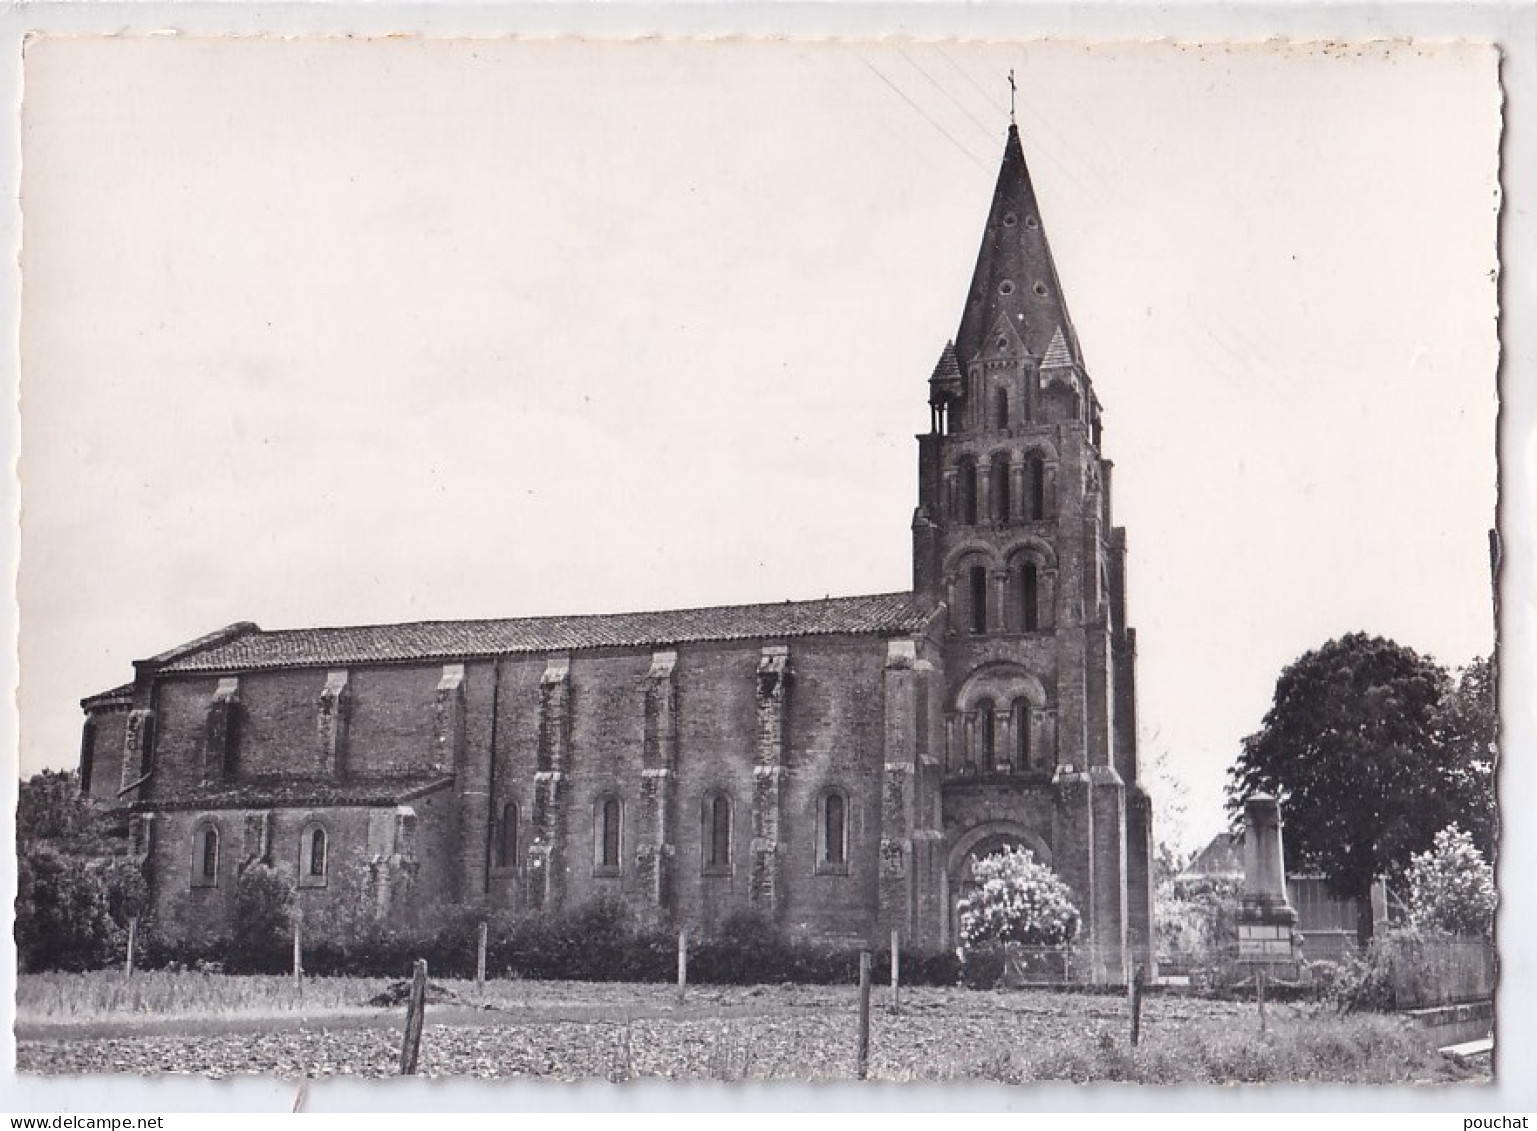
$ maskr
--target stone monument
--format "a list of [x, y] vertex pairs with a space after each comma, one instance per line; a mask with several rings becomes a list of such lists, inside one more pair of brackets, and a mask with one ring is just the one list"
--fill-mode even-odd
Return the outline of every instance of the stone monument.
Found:
[[1295, 930], [1297, 914], [1288, 901], [1282, 852], [1282, 826], [1278, 801], [1273, 797], [1258, 793], [1245, 801], [1244, 879], [1237, 921], [1238, 965], [1251, 972], [1263, 969], [1269, 976], [1290, 980], [1298, 976], [1302, 940]]

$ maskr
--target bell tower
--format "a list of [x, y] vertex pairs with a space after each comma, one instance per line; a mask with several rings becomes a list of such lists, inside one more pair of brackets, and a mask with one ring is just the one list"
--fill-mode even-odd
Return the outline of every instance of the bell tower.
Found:
[[944, 612], [945, 712], [942, 788], [950, 904], [969, 881], [971, 860], [1010, 842], [1027, 847], [1074, 887], [1096, 980], [1120, 980], [1135, 962], [1150, 965], [1150, 808], [1137, 779], [1134, 631], [1125, 624], [1125, 532], [1111, 525], [1111, 463], [1102, 457], [1101, 413], [1069, 315], [1016, 126], [1012, 123], [957, 336], [944, 346], [929, 382], [930, 432], [920, 437], [919, 500], [913, 523], [915, 596]]

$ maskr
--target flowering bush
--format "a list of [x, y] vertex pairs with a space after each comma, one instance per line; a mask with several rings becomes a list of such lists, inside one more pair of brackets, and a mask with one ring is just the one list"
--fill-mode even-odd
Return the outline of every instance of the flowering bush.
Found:
[[1458, 935], [1486, 937], [1492, 934], [1493, 918], [1497, 899], [1492, 869], [1474, 844], [1472, 836], [1453, 825], [1436, 834], [1432, 849], [1413, 857], [1407, 876], [1409, 884], [1410, 924], [1421, 931], [1442, 932]]
[[1031, 946], [1061, 946], [1074, 939], [1081, 921], [1067, 885], [1046, 866], [1036, 862], [1028, 849], [1007, 846], [999, 852], [973, 862], [971, 875], [976, 886], [959, 899], [958, 908], [962, 946], [967, 950], [1005, 943], [1019, 943]]

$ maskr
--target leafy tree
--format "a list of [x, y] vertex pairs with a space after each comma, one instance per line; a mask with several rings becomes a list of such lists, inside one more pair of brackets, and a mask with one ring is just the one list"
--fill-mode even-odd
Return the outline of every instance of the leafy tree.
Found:
[[1422, 931], [1489, 937], [1492, 933], [1494, 912], [1497, 900], [1492, 868], [1476, 846], [1471, 835], [1454, 825], [1436, 834], [1432, 849], [1414, 856], [1408, 871], [1410, 925]]
[[1453, 686], [1447, 672], [1432, 660], [1389, 640], [1353, 633], [1302, 656], [1282, 672], [1261, 730], [1244, 740], [1241, 753], [1229, 772], [1228, 805], [1236, 820], [1245, 798], [1260, 791], [1276, 795], [1282, 806], [1288, 869], [1320, 871], [1336, 895], [1355, 898], [1360, 909], [1358, 936], [1363, 946], [1373, 933], [1370, 887], [1377, 874], [1400, 875], [1415, 852], [1428, 848], [1436, 831], [1466, 816], [1461, 809], [1471, 803], [1456, 750], [1446, 737], [1443, 707]]
[[1499, 829], [1494, 776], [1498, 734], [1497, 691], [1497, 667], [1490, 659], [1477, 658], [1464, 669], [1442, 703], [1438, 725], [1450, 758], [1450, 790], [1454, 798], [1458, 824], [1471, 836], [1474, 845], [1486, 860], [1493, 861]]
[[976, 885], [957, 902], [962, 942], [967, 949], [1009, 942], [1045, 946], [1059, 946], [1074, 938], [1082, 921], [1067, 886], [1050, 868], [1036, 862], [1029, 850], [1010, 846], [972, 863], [972, 877]]
[[15, 937], [21, 969], [29, 972], [46, 969], [84, 971], [112, 963], [119, 953], [121, 933], [111, 916], [107, 888], [99, 871], [83, 857], [64, 854], [46, 848], [20, 855], [18, 862]]
[[72, 841], [87, 832], [89, 827], [89, 814], [80, 796], [78, 776], [73, 772], [44, 770], [19, 784], [16, 831], [19, 845], [27, 846], [39, 841]]

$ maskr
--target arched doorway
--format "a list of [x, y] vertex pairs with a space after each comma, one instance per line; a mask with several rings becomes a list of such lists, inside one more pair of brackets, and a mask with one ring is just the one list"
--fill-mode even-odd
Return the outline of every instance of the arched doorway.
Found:
[[957, 905], [962, 897], [973, 885], [971, 874], [972, 863], [1007, 848], [1025, 848], [1031, 852], [1035, 860], [1050, 867], [1052, 863], [1052, 851], [1041, 837], [1017, 822], [995, 821], [972, 827], [954, 838], [949, 854], [945, 873], [946, 947], [955, 946], [960, 941]]

